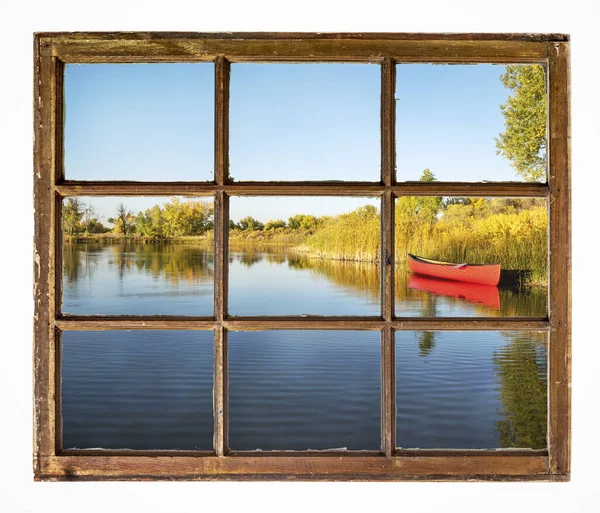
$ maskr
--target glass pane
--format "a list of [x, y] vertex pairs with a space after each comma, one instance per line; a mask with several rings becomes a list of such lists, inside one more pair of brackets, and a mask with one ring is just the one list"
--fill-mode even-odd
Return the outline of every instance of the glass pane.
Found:
[[139, 315], [148, 314], [213, 316], [214, 262], [213, 223], [213, 201], [208, 199], [139, 197], [133, 198], [109, 197], [73, 197], [63, 201], [63, 295], [62, 312], [72, 314]]
[[408, 332], [396, 332], [397, 446], [404, 448], [490, 449], [499, 448], [519, 448], [546, 449], [547, 411], [547, 341], [545, 333], [513, 332]]
[[379, 269], [380, 235], [379, 200], [366, 198], [280, 197], [243, 198], [233, 197], [231, 201], [229, 284], [229, 312], [233, 315], [380, 315], [380, 273]]
[[67, 64], [64, 75], [65, 111], [65, 175], [67, 179], [83, 180], [184, 181], [205, 181], [213, 179], [214, 113], [214, 68], [212, 63], [171, 63], [167, 64]]
[[367, 64], [233, 64], [231, 70], [230, 131], [230, 173], [235, 181], [294, 181], [313, 180], [380, 181], [380, 66]]
[[396, 316], [546, 316], [548, 288], [548, 219], [546, 199], [530, 198], [472, 198], [404, 197], [396, 199]]
[[361, 449], [380, 450], [380, 332], [334, 331], [264, 331], [260, 332], [231, 332], [228, 339], [229, 359], [229, 444], [233, 450], [290, 450]]
[[396, 105], [397, 181], [410, 181], [419, 180], [427, 168], [441, 181], [546, 181], [546, 116], [547, 108], [545, 72], [541, 65], [516, 65], [506, 66], [488, 64], [470, 65], [401, 64], [397, 66]]
[[213, 331], [101, 331], [97, 332], [67, 331], [62, 333], [62, 396], [63, 448], [151, 449], [212, 450], [213, 430]]

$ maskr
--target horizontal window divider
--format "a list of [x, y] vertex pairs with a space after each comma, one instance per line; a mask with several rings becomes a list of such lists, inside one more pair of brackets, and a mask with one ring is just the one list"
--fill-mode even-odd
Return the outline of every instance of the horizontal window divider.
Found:
[[[199, 480], [232, 478], [238, 480], [242, 478], [276, 480], [293, 473], [293, 479], [321, 479], [330, 480], [338, 475], [340, 479], [381, 480], [400, 480], [423, 479], [453, 480], [457, 478], [491, 480], [512, 477], [516, 480], [541, 479], [547, 480], [551, 477], [548, 472], [548, 456], [494, 455], [471, 455], [466, 456], [460, 455], [403, 457], [306, 455], [290, 457], [272, 456], [219, 456], [177, 458], [159, 455], [136, 456], [38, 456], [36, 463], [38, 470], [36, 479], [43, 480], [128, 479], [133, 480], [146, 478]], [[556, 480], [564, 480], [558, 475]]]
[[61, 196], [65, 197], [82, 195], [89, 196], [136, 196], [140, 195], [155, 196], [183, 196], [187, 195], [192, 196], [213, 196], [216, 190], [216, 185], [211, 182], [141, 182], [119, 181], [65, 181], [55, 185], [55, 189]]
[[290, 330], [381, 330], [388, 326], [396, 330], [453, 331], [502, 331], [506, 330], [523, 331], [545, 331], [549, 329], [549, 322], [546, 318], [528, 317], [502, 318], [495, 317], [487, 318], [482, 317], [452, 318], [445, 317], [427, 318], [396, 318], [389, 322], [377, 317], [357, 317], [353, 316], [341, 317], [302, 316], [276, 317], [229, 317], [220, 322], [211, 317], [137, 316], [63, 316], [55, 319], [55, 326], [64, 331], [75, 330], [213, 330], [221, 325], [226, 329], [232, 331]]
[[56, 192], [64, 197], [83, 195], [94, 196], [212, 196], [218, 191], [222, 191], [231, 196], [275, 196], [280, 195], [309, 196], [380, 196], [390, 190], [397, 196], [452, 196], [545, 197], [549, 194], [548, 184], [543, 183], [511, 182], [401, 182], [387, 186], [377, 182], [354, 182], [334, 181], [312, 182], [246, 182], [221, 185], [207, 182], [136, 182], [114, 181], [99, 182], [95, 181], [64, 181], [54, 186]]
[[320, 181], [318, 182], [244, 182], [227, 184], [223, 186], [223, 190], [229, 195], [236, 196], [267, 195], [306, 195], [377, 196], [385, 193], [386, 187], [379, 182], [356, 182], [334, 181]]
[[201, 62], [223, 56], [232, 62], [261, 61], [291, 61], [378, 62], [385, 57], [392, 57], [400, 62], [487, 63], [517, 63], [544, 62], [547, 58], [547, 41], [531, 40], [509, 40], [493, 39], [470, 40], [462, 37], [447, 35], [438, 40], [432, 39], [390, 39], [382, 35], [378, 38], [361, 39], [352, 37], [304, 37], [300, 35], [293, 39], [272, 39], [261, 34], [249, 37], [232, 39], [209, 35], [204, 38], [182, 36], [175, 38], [155, 38], [151, 32], [144, 37], [128, 35], [106, 37], [101, 33], [89, 33], [84, 39], [80, 35], [40, 36], [40, 55], [57, 57], [66, 63], [101, 62], [150, 62], [175, 61], [182, 58]]
[[288, 330], [379, 330], [385, 327], [385, 320], [375, 317], [330, 317], [308, 316], [291, 316], [289, 317], [229, 317], [224, 320], [223, 324], [226, 329], [233, 331]]
[[213, 330], [219, 325], [214, 318], [204, 317], [149, 316], [144, 317], [132, 316], [64, 316], [55, 319], [55, 326], [61, 330], [65, 331], [70, 330], [84, 330], [88, 331], [99, 330]]
[[527, 317], [502, 318], [500, 317], [469, 317], [455, 318], [439, 317], [401, 318], [397, 317], [390, 322], [392, 328], [396, 330], [455, 331], [493, 331], [497, 330], [502, 331], [544, 331], [549, 329], [549, 322], [547, 318]]
[[409, 182], [399, 182], [392, 186], [393, 191], [395, 196], [479, 196], [483, 197], [494, 196], [543, 197], [548, 196], [549, 190], [547, 183], [515, 182], [438, 182], [440, 181], [428, 182], [413, 181]]

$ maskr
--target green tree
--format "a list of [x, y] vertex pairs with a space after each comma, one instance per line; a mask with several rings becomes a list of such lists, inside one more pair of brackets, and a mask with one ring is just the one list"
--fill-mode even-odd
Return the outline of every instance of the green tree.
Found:
[[528, 181], [538, 181], [545, 177], [546, 167], [546, 127], [547, 105], [545, 72], [541, 65], [514, 65], [506, 67], [506, 71], [500, 78], [505, 87], [513, 93], [500, 108], [505, 120], [505, 130], [496, 140], [497, 153], [512, 161], [511, 165], [515, 168], [516, 173]]
[[304, 230], [308, 230], [312, 231], [316, 229], [319, 225], [319, 221], [318, 218], [313, 215], [304, 215], [300, 223], [300, 228]]
[[121, 233], [125, 236], [132, 235], [135, 226], [134, 223], [135, 218], [132, 211], [128, 210], [126, 206], [121, 202], [117, 207], [117, 216], [114, 218], [109, 218], [108, 221], [115, 225], [117, 232]]
[[[443, 200], [441, 197], [425, 196], [404, 196], [397, 201], [396, 214], [399, 219], [414, 219], [420, 223], [424, 222], [431, 223], [435, 222], [439, 213], [443, 206]], [[432, 182], [436, 180], [435, 176], [429, 169], [425, 169], [421, 176], [420, 181], [427, 182]]]
[[261, 231], [264, 227], [263, 223], [262, 223], [251, 216], [247, 216], [239, 221], [239, 226], [241, 230], [254, 231]]
[[97, 214], [92, 204], [87, 204], [89, 205], [82, 204], [82, 208], [81, 210], [82, 214], [83, 226], [86, 235], [90, 233], [94, 233], [91, 228], [97, 224], [98, 220]]
[[288, 227], [295, 230], [300, 228], [303, 217], [304, 219], [304, 214], [297, 214], [294, 216], [289, 218], [288, 221]]
[[[189, 201], [183, 202], [178, 198], [173, 198], [171, 201], [165, 204], [162, 210], [162, 231], [165, 237], [171, 237], [195, 235], [200, 235], [213, 228], [214, 224], [213, 218], [214, 214], [212, 205], [205, 202], [197, 201]], [[155, 218], [158, 214], [154, 213]]]
[[69, 198], [63, 208], [63, 227], [68, 236], [72, 236], [80, 230], [83, 213], [85, 206], [78, 198], [74, 197], [75, 198]]
[[269, 220], [265, 225], [265, 230], [283, 229], [286, 228], [286, 222], [280, 219], [276, 219], [278, 220]]

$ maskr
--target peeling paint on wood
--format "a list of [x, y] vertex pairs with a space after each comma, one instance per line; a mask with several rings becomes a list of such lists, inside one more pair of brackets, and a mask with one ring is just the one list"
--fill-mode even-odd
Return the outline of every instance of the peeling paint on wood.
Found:
[[[570, 284], [570, 151], [568, 53], [568, 35], [558, 34], [373, 34], [223, 33], [219, 34], [124, 32], [120, 33], [39, 33], [34, 40], [34, 175], [35, 235], [33, 252], [34, 276], [34, 473], [36, 480], [123, 480], [175, 479], [196, 480], [231, 479], [240, 480], [569, 480], [570, 465], [571, 307]], [[550, 318], [394, 318], [394, 200], [403, 195], [550, 197]], [[227, 331], [263, 329], [376, 330], [382, 332], [382, 452], [340, 452], [232, 453], [227, 447]], [[60, 413], [60, 330], [117, 330], [214, 330], [214, 408], [215, 412], [214, 453], [105, 451], [62, 451]], [[229, 197], [253, 195], [373, 196], [382, 198], [382, 260], [390, 263], [382, 268], [382, 311], [379, 317], [230, 317], [227, 311]], [[398, 330], [498, 330], [547, 331], [550, 342], [549, 417], [549, 451], [397, 451], [395, 447], [395, 381], [394, 332]], [[61, 283], [61, 198], [76, 195], [98, 196], [175, 195], [215, 197], [215, 317], [62, 316], [60, 309]], [[549, 80], [549, 184], [527, 183], [395, 182], [395, 62], [479, 63], [540, 63], [547, 65]], [[229, 64], [235, 62], [284, 61], [373, 62], [381, 64], [381, 178], [379, 182], [303, 182], [228, 183]], [[180, 62], [185, 61], [215, 61], [215, 182], [167, 183], [66, 181], [63, 172], [62, 137], [62, 82], [64, 62]]]

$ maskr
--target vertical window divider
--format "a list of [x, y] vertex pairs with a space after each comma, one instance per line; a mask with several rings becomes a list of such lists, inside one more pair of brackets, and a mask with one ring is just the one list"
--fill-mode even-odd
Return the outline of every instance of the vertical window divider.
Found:
[[382, 450], [386, 457], [393, 456], [395, 448], [395, 375], [394, 336], [391, 324], [394, 317], [394, 265], [395, 259], [394, 236], [394, 196], [391, 188], [395, 181], [395, 59], [386, 56], [381, 65], [381, 180], [386, 189], [382, 197], [381, 212], [381, 224], [382, 238], [381, 255], [382, 293], [382, 317], [386, 323], [382, 335]]
[[214, 335], [214, 378], [213, 389], [214, 395], [213, 404], [215, 426], [214, 439], [214, 448], [217, 456], [224, 456], [227, 451], [227, 388], [228, 384], [227, 371], [227, 335], [223, 324], [228, 314], [228, 240], [229, 218], [229, 198], [222, 188], [228, 182], [229, 160], [229, 91], [230, 63], [224, 56], [218, 56], [215, 61], [215, 177], [216, 189], [214, 211], [215, 270], [214, 275], [214, 312], [216, 323]]

